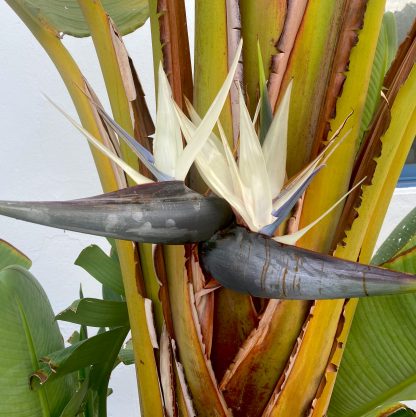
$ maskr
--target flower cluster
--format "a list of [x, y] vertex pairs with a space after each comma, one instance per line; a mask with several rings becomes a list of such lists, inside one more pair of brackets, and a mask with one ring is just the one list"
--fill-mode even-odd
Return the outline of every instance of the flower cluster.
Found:
[[[240, 89], [239, 94], [240, 113], [238, 162], [235, 158], [219, 121], [219, 117], [231, 87], [242, 49], [241, 41], [225, 82], [205, 115], [202, 119], [188, 101], [189, 119], [174, 101], [168, 80], [161, 66], [158, 73], [159, 78], [158, 103], [155, 134], [153, 142], [153, 155], [118, 125], [101, 107], [97, 106], [99, 112], [106, 122], [133, 150], [158, 181], [175, 180], [184, 180], [191, 166], [195, 162], [201, 176], [214, 193], [226, 200], [250, 230], [272, 236], [279, 225], [287, 216], [314, 177], [324, 165], [326, 160], [342, 140], [335, 140], [340, 132], [337, 131], [324, 151], [300, 172], [286, 182], [286, 162], [288, 123], [292, 82], [288, 85], [261, 146], [255, 127], [256, 115], [253, 121], [250, 116]], [[152, 180], [138, 173], [86, 131], [54, 104], [87, 138], [90, 142], [121, 167], [138, 184], [152, 182]], [[314, 222], [292, 235], [276, 237], [275, 239], [287, 243], [294, 243], [332, 209], [335, 205]], [[218, 124], [219, 138], [212, 131]], [[187, 144], [183, 146], [182, 134]]]

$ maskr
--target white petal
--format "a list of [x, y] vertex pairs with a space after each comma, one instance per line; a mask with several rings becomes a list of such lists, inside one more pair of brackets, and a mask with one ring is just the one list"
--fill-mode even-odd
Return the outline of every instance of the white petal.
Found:
[[114, 153], [106, 147], [86, 130], [80, 125], [70, 116], [62, 109], [48, 97], [45, 94], [45, 98], [60, 112], [69, 120], [71, 124], [77, 128], [86, 138], [89, 142], [115, 163], [132, 179], [138, 184], [152, 183], [153, 181], [142, 175], [136, 171]]
[[261, 107], [261, 98], [258, 102], [257, 107], [256, 105], [255, 113], [253, 119], [253, 125], [255, 125], [257, 121], [260, 111]]
[[273, 200], [273, 211], [277, 211], [281, 207], [295, 195], [297, 191], [302, 185], [312, 174], [319, 166], [318, 164], [320, 159], [310, 164], [303, 170], [289, 181], [277, 197], [277, 198]]
[[197, 155], [201, 150], [211, 133], [219, 117], [229, 92], [231, 85], [233, 81], [235, 72], [237, 68], [242, 48], [242, 42], [241, 40], [229, 72], [221, 88], [207, 112], [205, 116], [197, 128], [193, 136], [198, 140], [188, 142], [187, 146], [179, 157], [176, 168], [176, 179], [184, 179]]
[[[216, 193], [215, 189], [211, 184], [209, 172], [214, 169], [219, 177], [223, 178], [225, 188], [232, 192], [233, 190], [232, 181], [224, 150], [220, 142], [212, 132], [209, 139], [204, 145], [201, 152], [196, 156], [196, 163], [198, 170], [206, 183]], [[189, 143], [196, 140], [194, 134], [198, 127], [186, 117], [178, 106], [175, 107], [177, 113], [179, 122], [186, 141]], [[206, 166], [208, 170], [204, 170]]]
[[185, 97], [184, 99], [188, 112], [190, 118], [196, 127], [197, 126], [201, 123], [202, 119], [201, 118], [192, 104], [189, 100], [189, 99]]
[[[201, 119], [194, 110], [194, 117], [192, 117], [192, 121], [188, 119], [181, 109], [175, 103], [175, 109], [180, 126], [185, 139], [187, 143], [195, 140], [195, 133], [197, 128], [201, 121]], [[225, 160], [225, 154], [224, 149], [221, 142], [215, 134], [212, 131], [208, 139], [204, 145], [203, 149], [209, 149], [209, 153], [210, 152], [220, 153]], [[202, 151], [197, 155], [197, 157], [204, 151]], [[215, 148], [212, 150], [209, 148]]]
[[224, 151], [228, 165], [230, 174], [231, 176], [234, 189], [234, 193], [242, 199], [243, 193], [243, 185], [240, 178], [237, 164], [230, 148], [224, 131], [220, 122], [218, 122], [218, 126], [221, 139]]
[[216, 160], [213, 164], [205, 155], [197, 160], [196, 164], [202, 177], [214, 193], [228, 202], [233, 208], [244, 220], [249, 228], [253, 231], [257, 229], [252, 220], [252, 216], [249, 214], [243, 201], [235, 195], [232, 182], [229, 177], [225, 182], [223, 177], [217, 168], [220, 164]]
[[[233, 180], [229, 164], [225, 153], [225, 149], [213, 133], [212, 133], [202, 149], [197, 156], [195, 161], [198, 171], [205, 182], [214, 193], [228, 202], [241, 216], [250, 228], [254, 227], [242, 201], [235, 192]], [[187, 142], [195, 140], [193, 135], [197, 128], [183, 113], [180, 108], [176, 106], [176, 108], [180, 122], [182, 131]], [[198, 115], [193, 119], [198, 121]]]
[[154, 166], [154, 157], [150, 151], [143, 146], [133, 137], [126, 131], [114, 120], [106, 113], [104, 109], [97, 106], [97, 110], [106, 123], [117, 135], [119, 139], [124, 141], [146, 167], [155, 177], [157, 181], [169, 181], [173, 180], [173, 178], [160, 171], [157, 167]]
[[[208, 148], [212, 146], [216, 148], [216, 151], [220, 152], [225, 158], [225, 153], [224, 148], [220, 140], [213, 131], [211, 133], [208, 139], [201, 152], [205, 152]], [[190, 118], [195, 130], [202, 120], [198, 114], [193, 106], [187, 98], [185, 98], [185, 101]], [[184, 114], [180, 108], [176, 106], [178, 114], [183, 122], [188, 125], [189, 121]], [[193, 140], [193, 137], [189, 135], [189, 140]], [[186, 142], [188, 140], [185, 136]], [[207, 148], [204, 147], [207, 145]]]
[[271, 188], [272, 198], [274, 198], [278, 195], [284, 184], [286, 173], [287, 137], [288, 131], [288, 121], [290, 104], [290, 100], [293, 81], [291, 81], [288, 86], [281, 102], [267, 133], [262, 147]]
[[161, 65], [159, 67], [158, 100], [156, 122], [156, 129], [153, 144], [153, 150], [155, 161], [155, 166], [164, 173], [172, 177], [176, 178], [176, 162], [183, 149], [182, 139], [179, 125], [175, 113], [170, 85]]
[[273, 210], [276, 211], [284, 204], [289, 200], [290, 200], [297, 190], [304, 182], [320, 165], [324, 165], [329, 158], [345, 139], [349, 134], [352, 130], [348, 130], [343, 137], [338, 140], [334, 140], [339, 131], [333, 136], [324, 150], [311, 162], [301, 171], [293, 177], [288, 182], [280, 193], [273, 201]]
[[281, 243], [293, 245], [311, 229], [325, 217], [337, 206], [354, 190], [362, 184], [365, 178], [358, 183], [349, 191], [345, 194], [334, 204], [320, 216], [318, 218], [308, 225], [294, 233], [289, 235], [280, 236], [273, 238], [276, 242], [277, 241]]
[[245, 205], [253, 210], [253, 221], [258, 229], [272, 222], [274, 218], [271, 216], [272, 208], [272, 201], [267, 171], [261, 147], [240, 89], [240, 140], [239, 169], [240, 177], [246, 189], [244, 196]]
[[252, 225], [254, 228], [254, 214], [250, 206], [244, 206], [243, 201], [244, 201], [244, 197], [250, 190], [247, 190], [240, 177], [238, 167], [230, 148], [226, 137], [224, 131], [220, 122], [218, 122], [218, 126], [223, 145], [224, 150], [226, 157], [232, 181], [234, 194], [239, 203], [240, 207], [234, 207], [248, 225]]

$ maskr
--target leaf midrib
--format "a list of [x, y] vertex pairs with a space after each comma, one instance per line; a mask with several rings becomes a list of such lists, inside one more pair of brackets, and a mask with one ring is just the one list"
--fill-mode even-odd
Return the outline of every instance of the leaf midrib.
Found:
[[[15, 299], [17, 308], [20, 315], [21, 320], [27, 343], [31, 361], [33, 370], [36, 370], [38, 366], [38, 360], [32, 336], [23, 307], [21, 300], [16, 296]], [[37, 392], [43, 417], [50, 417], [51, 415], [47, 397], [44, 389], [39, 389]]]
[[[370, 402], [367, 403], [363, 406], [351, 414], [346, 415], [345, 417], [361, 417], [365, 416], [370, 412], [374, 410], [378, 407], [386, 404], [389, 400], [391, 398], [398, 394], [406, 388], [410, 387], [412, 384], [416, 384], [416, 373], [410, 377], [406, 379], [399, 384], [396, 385], [388, 391], [384, 391], [383, 395], [380, 395]], [[394, 399], [390, 401], [395, 401]]]

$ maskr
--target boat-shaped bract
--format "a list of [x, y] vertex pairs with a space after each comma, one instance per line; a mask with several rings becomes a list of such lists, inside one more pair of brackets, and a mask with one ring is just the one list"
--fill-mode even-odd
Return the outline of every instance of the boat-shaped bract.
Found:
[[200, 260], [204, 270], [218, 281], [225, 287], [258, 297], [280, 299], [328, 299], [360, 297], [404, 293], [416, 291], [416, 277], [387, 269], [344, 260], [293, 246], [280, 243], [264, 235], [251, 232], [241, 227], [233, 227], [216, 233], [209, 241], [200, 244]]
[[62, 229], [125, 240], [140, 242], [174, 244], [203, 241], [210, 238], [215, 232], [229, 224], [232, 214], [230, 208], [224, 200], [214, 196], [205, 197], [191, 190], [180, 181], [169, 181], [141, 185], [102, 195], [83, 199], [60, 202], [18, 202], [0, 201], [0, 214], [22, 220]]

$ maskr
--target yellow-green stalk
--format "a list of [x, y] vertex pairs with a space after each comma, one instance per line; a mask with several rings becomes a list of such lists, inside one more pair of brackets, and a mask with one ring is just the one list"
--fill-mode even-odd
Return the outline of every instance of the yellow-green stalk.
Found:
[[248, 97], [248, 107], [252, 116], [254, 113], [260, 96], [258, 91], [259, 83], [259, 75], [258, 62], [257, 43], [258, 43], [263, 57], [264, 71], [267, 80], [269, 77], [271, 61], [271, 57], [278, 52], [275, 46], [281, 34], [286, 16], [287, 2], [282, 0], [262, 0], [254, 2], [250, 0], [241, 0], [240, 4], [242, 31], [242, 36], [244, 40], [243, 49], [244, 75], [244, 85], [246, 93]]
[[[125, 289], [133, 338], [133, 343], [137, 370], [139, 393], [143, 415], [163, 415], [158, 385], [158, 377], [153, 350], [148, 331], [143, 297], [139, 293], [136, 284], [135, 258], [133, 246], [130, 242], [117, 242], [118, 251]], [[62, 44], [57, 33], [47, 26], [43, 26], [41, 22], [16, 1], [8, 0], [8, 3], [30, 30], [48, 54], [58, 70], [70, 94], [79, 115], [81, 122], [86, 129], [97, 138], [103, 140], [91, 102], [87, 98], [84, 78], [71, 56]], [[119, 187], [110, 161], [95, 150], [92, 151], [104, 192], [115, 191]], [[157, 407], [158, 399], [161, 406]]]

